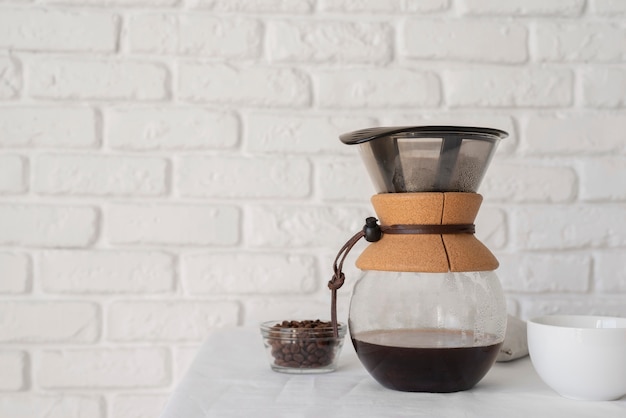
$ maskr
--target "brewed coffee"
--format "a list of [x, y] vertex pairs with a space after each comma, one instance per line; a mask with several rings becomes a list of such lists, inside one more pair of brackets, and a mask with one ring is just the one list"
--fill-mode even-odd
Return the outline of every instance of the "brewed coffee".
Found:
[[417, 392], [454, 392], [470, 389], [484, 377], [494, 362], [502, 343], [497, 341], [496, 337], [489, 335], [475, 342], [472, 331], [399, 329], [401, 330], [367, 331], [352, 337], [352, 341], [360, 361], [374, 378], [383, 386], [400, 391]]

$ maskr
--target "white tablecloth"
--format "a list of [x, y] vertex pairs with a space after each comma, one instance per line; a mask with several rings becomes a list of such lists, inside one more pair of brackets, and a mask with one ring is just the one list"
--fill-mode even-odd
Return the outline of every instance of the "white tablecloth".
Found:
[[508, 363], [497, 363], [484, 378], [472, 390], [449, 394], [409, 393], [393, 391], [382, 387], [367, 373], [358, 360], [348, 336], [339, 360], [339, 370], [328, 374], [308, 375], [288, 375], [271, 371], [258, 329], [236, 328], [213, 332], [201, 348], [189, 370], [172, 395], [161, 418], [242, 417], [348, 417], [352, 418], [375, 417], [437, 417], [526, 418], [530, 417], [569, 418], [581, 417], [626, 418], [626, 398], [610, 402], [589, 402], [566, 399], [554, 392], [541, 381], [528, 358]]

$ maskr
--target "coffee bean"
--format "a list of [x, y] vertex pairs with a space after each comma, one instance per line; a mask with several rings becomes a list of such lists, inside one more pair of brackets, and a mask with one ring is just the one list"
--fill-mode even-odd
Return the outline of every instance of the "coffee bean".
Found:
[[276, 365], [283, 367], [302, 368], [314, 368], [327, 366], [332, 363], [335, 357], [335, 350], [340, 341], [333, 338], [332, 326], [330, 322], [326, 322], [319, 320], [291, 321], [286, 320], [276, 324], [270, 330], [268, 341]]

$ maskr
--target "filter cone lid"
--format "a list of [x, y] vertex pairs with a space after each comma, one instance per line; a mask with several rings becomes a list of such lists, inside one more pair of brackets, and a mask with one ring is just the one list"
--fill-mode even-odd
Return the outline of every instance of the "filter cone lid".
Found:
[[403, 133], [409, 133], [436, 134], [440, 135], [445, 134], [460, 134], [484, 136], [483, 140], [489, 140], [489, 137], [493, 137], [493, 140], [503, 139], [508, 137], [508, 133], [499, 129], [479, 127], [457, 126], [405, 126], [401, 127], [379, 127], [367, 128], [358, 130], [340, 135], [340, 140], [344, 143], [350, 145], [360, 144], [385, 136]]
[[415, 126], [411, 127], [381, 127], [358, 130], [340, 136], [341, 142], [358, 145], [365, 165], [378, 193], [419, 192], [471, 192], [476, 193], [500, 139], [507, 137], [507, 133], [498, 129], [460, 126]]

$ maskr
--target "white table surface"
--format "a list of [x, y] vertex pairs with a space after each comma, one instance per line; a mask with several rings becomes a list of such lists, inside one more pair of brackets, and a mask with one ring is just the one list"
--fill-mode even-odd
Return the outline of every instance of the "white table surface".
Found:
[[315, 375], [290, 375], [271, 371], [263, 347], [259, 329], [234, 328], [214, 331], [202, 346], [190, 368], [170, 398], [160, 418], [243, 417], [348, 417], [352, 418], [375, 417], [427, 417], [536, 418], [541, 417], [558, 418], [593, 417], [626, 418], [626, 398], [609, 402], [591, 402], [571, 400], [562, 397], [545, 385], [536, 374], [528, 357], [508, 363], [496, 363], [482, 381], [469, 391], [448, 394], [408, 393], [389, 390], [379, 385], [361, 365], [347, 336], [339, 361], [339, 367], [335, 372]]

